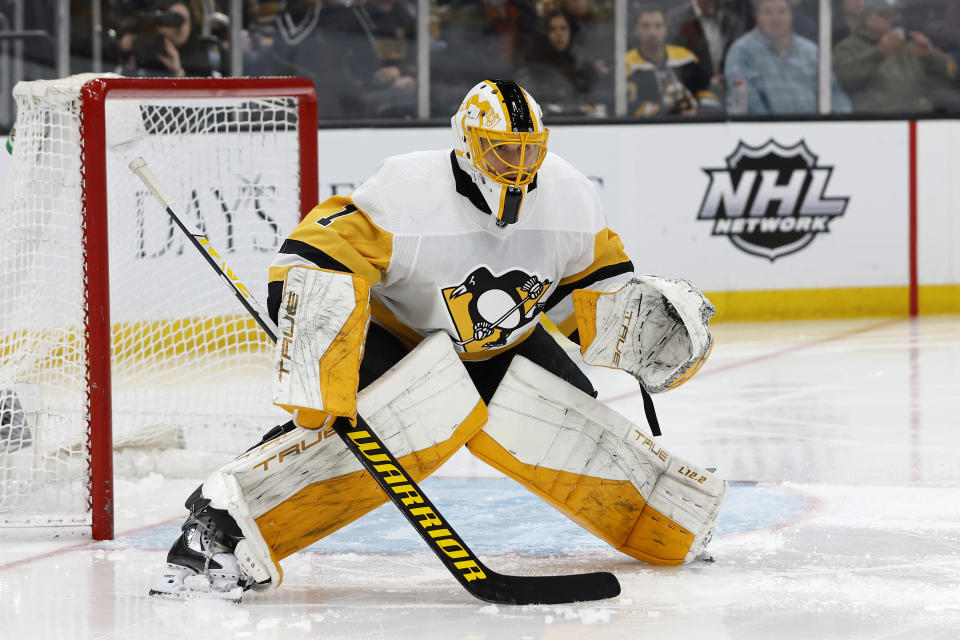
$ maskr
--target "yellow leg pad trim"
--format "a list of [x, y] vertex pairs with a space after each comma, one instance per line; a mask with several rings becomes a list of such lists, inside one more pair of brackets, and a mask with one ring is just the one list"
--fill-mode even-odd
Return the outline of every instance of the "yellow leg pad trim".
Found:
[[[387, 498], [376, 482], [363, 470], [307, 486], [279, 505], [256, 518], [256, 523], [275, 558], [282, 559], [312, 544], [386, 502]], [[427, 448], [399, 458], [401, 465], [416, 483], [428, 476], [483, 427], [487, 418], [486, 405], [480, 400], [469, 415], [457, 428], [449, 439]]]
[[617, 549], [649, 564], [672, 566], [681, 564], [693, 544], [695, 535], [646, 504], [624, 545]]
[[681, 564], [694, 541], [694, 535], [647, 505], [646, 500], [630, 482], [599, 478], [531, 465], [519, 461], [491, 437], [482, 431], [467, 442], [468, 449], [480, 459], [514, 479], [589, 532], [605, 541], [618, 550], [639, 560], [653, 564], [673, 566]]

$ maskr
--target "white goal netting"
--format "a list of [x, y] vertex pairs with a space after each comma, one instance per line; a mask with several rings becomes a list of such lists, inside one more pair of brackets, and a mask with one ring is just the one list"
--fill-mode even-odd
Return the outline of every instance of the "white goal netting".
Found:
[[[270, 343], [126, 165], [140, 155], [259, 300], [266, 301], [267, 268], [282, 239], [296, 225], [301, 211], [297, 100], [293, 97], [180, 97], [174, 88], [159, 98], [122, 97], [103, 102], [107, 139], [99, 140], [86, 129], [87, 111], [81, 112], [80, 90], [86, 78], [20, 83], [14, 91], [18, 109], [12, 168], [2, 192], [0, 239], [0, 524], [89, 521], [90, 436], [88, 387], [99, 383], [90, 377], [85, 314], [97, 311], [86, 285], [94, 259], [85, 252], [84, 233], [92, 216], [107, 216], [109, 255], [111, 354], [91, 353], [90, 358], [110, 357], [114, 464], [118, 475], [140, 475], [154, 471], [197, 478], [257, 440], [263, 431], [287, 417], [270, 403]], [[89, 163], [97, 144], [106, 150], [107, 211], [83, 210], [84, 189], [97, 189]]]

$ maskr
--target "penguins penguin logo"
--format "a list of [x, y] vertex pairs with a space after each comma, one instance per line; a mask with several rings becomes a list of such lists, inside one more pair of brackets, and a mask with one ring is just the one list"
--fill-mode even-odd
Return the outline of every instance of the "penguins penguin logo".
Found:
[[454, 342], [468, 352], [478, 352], [506, 345], [511, 334], [537, 318], [544, 306], [542, 300], [551, 282], [516, 268], [500, 275], [494, 275], [485, 265], [475, 269], [457, 285], [441, 289], [444, 299], [460, 338]]

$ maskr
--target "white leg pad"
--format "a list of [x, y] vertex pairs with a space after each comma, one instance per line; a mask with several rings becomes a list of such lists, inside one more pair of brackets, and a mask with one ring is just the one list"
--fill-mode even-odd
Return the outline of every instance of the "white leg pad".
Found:
[[[439, 332], [427, 338], [389, 371], [361, 392], [358, 399], [358, 409], [396, 458], [427, 450], [433, 453], [450, 445], [435, 446], [451, 440], [459, 427], [466, 422], [480, 429], [485, 411], [478, 393], [456, 353], [448, 336]], [[203, 496], [214, 501], [213, 507], [226, 509], [237, 522], [246, 539], [236, 551], [239, 559], [242, 551], [249, 555], [250, 571], [266, 566], [265, 572], [276, 586], [282, 573], [270, 552], [278, 547], [266, 541], [256, 520], [297, 495], [309, 487], [362, 471], [362, 466], [332, 429], [297, 428], [239, 457], [212, 474], [203, 485]], [[343, 495], [336, 504], [340, 511], [311, 508], [311, 503], [297, 502], [297, 519], [303, 521], [339, 520], [350, 516], [350, 496]]]
[[259, 531], [235, 476], [219, 470], [208, 477], [203, 486], [202, 492], [205, 498], [210, 499], [214, 508], [225, 510], [234, 518], [244, 536], [235, 549], [235, 554], [242, 570], [257, 583], [264, 583], [269, 580], [268, 588], [276, 588], [282, 582], [282, 573], [277, 563], [273, 560], [268, 546]]
[[[724, 479], [665, 451], [648, 433], [613, 410], [520, 355], [512, 363], [488, 408], [488, 423], [475, 440], [487, 435], [500, 447], [486, 447], [487, 452], [495, 451], [493, 463], [528, 486], [576, 521], [625, 552], [650, 562], [662, 557], [641, 549], [635, 555], [636, 543], [656, 549], [672, 542], [650, 538], [641, 521], [651, 514], [642, 515], [647, 506], [686, 530], [684, 541], [692, 537], [688, 550], [667, 564], [692, 561], [709, 541], [728, 485]], [[605, 506], [624, 511], [623, 522], [612, 522], [610, 512], [597, 504], [597, 516], [582, 521], [591, 503], [613, 494], [618, 504]], [[624, 505], [622, 500], [632, 492], [609, 488], [623, 485], [625, 480], [636, 489], [635, 506]], [[586, 487], [593, 487], [590, 499], [575, 503]], [[561, 485], [571, 489], [566, 493], [553, 490]]]

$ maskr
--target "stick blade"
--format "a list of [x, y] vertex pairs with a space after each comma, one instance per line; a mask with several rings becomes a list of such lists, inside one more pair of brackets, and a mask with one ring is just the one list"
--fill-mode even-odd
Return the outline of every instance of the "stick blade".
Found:
[[617, 578], [610, 572], [594, 572], [583, 574], [552, 576], [511, 576], [498, 574], [488, 575], [487, 580], [474, 582], [465, 585], [472, 595], [482, 600], [495, 603], [519, 605], [540, 604], [545, 605], [592, 601], [616, 597], [622, 592]]

